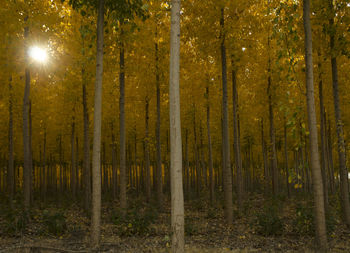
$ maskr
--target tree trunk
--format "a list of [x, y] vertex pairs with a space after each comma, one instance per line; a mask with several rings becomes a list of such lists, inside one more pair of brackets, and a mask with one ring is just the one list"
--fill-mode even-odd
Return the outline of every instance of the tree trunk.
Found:
[[209, 176], [209, 180], [210, 198], [210, 202], [212, 206], [215, 200], [214, 189], [213, 166], [212, 147], [211, 139], [210, 122], [210, 108], [209, 89], [209, 81], [208, 79], [208, 84], [206, 88], [207, 108], [207, 127], [208, 147], [208, 156]]
[[46, 200], [48, 187], [49, 182], [48, 177], [48, 171], [46, 167], [46, 127], [44, 130], [43, 151], [43, 165], [42, 163], [43, 171], [43, 197], [44, 201]]
[[262, 151], [264, 166], [264, 189], [265, 195], [268, 195], [270, 187], [269, 186], [269, 173], [267, 157], [266, 152], [266, 146], [264, 138], [264, 126], [263, 119], [261, 119], [261, 139]]
[[75, 120], [73, 116], [71, 128], [71, 171], [70, 186], [73, 198], [76, 198], [76, 162], [75, 157], [76, 159], [75, 148]]
[[222, 95], [223, 124], [222, 122], [223, 128], [223, 156], [224, 160], [223, 165], [223, 180], [224, 198], [225, 214], [226, 222], [231, 226], [233, 219], [232, 192], [232, 179], [230, 155], [229, 127], [228, 126], [229, 119], [228, 118], [228, 105], [227, 82], [227, 76], [226, 55], [224, 25], [224, 10], [225, 9], [221, 8], [221, 18], [220, 22], [221, 28], [221, 46], [222, 80]]
[[180, 59], [180, 0], [172, 0], [171, 15], [171, 27], [170, 50], [170, 79], [169, 84], [170, 132], [170, 160], [171, 182], [171, 210], [172, 244], [172, 253], [184, 253], [184, 203], [183, 194], [182, 171], [182, 150], [181, 130], [180, 107], [179, 81], [180, 69], [179, 70]]
[[289, 171], [288, 156], [287, 133], [286, 119], [284, 116], [284, 153], [285, 161], [286, 179], [286, 185], [288, 197], [290, 197], [290, 193], [289, 176]]
[[12, 203], [14, 196], [15, 185], [14, 176], [14, 154], [13, 133], [13, 95], [12, 80], [12, 76], [10, 76], [9, 81], [9, 119], [8, 140], [8, 156], [9, 154], [8, 161], [7, 182], [7, 186], [8, 198], [10, 205], [12, 208]]
[[[120, 43], [120, 72], [119, 76], [120, 88], [119, 111], [120, 129], [119, 128], [120, 134], [120, 206], [124, 214], [127, 208], [126, 189], [127, 185], [126, 184], [126, 159], [125, 124], [125, 108], [124, 110], [125, 104], [125, 74], [124, 51], [124, 45], [122, 40]], [[121, 29], [121, 37], [123, 34], [123, 29]]]
[[145, 104], [145, 155], [146, 183], [146, 197], [149, 202], [151, 198], [151, 179], [150, 166], [149, 147], [149, 100], [147, 96], [146, 95]]
[[327, 239], [325, 219], [324, 200], [323, 187], [318, 148], [317, 123], [316, 119], [315, 102], [314, 94], [313, 75], [312, 45], [312, 37], [310, 17], [310, 4], [309, 0], [303, 0], [303, 16], [305, 36], [305, 54], [306, 76], [307, 98], [308, 125], [309, 127], [310, 153], [311, 159], [310, 163], [313, 177], [313, 187], [315, 207], [315, 221], [316, 239], [319, 250], [323, 252], [327, 251]]
[[[330, 31], [330, 36], [331, 63], [332, 73], [332, 77], [333, 95], [335, 115], [336, 125], [336, 129], [338, 141], [339, 170], [340, 178], [340, 191], [342, 207], [343, 217], [345, 224], [350, 228], [350, 208], [349, 191], [348, 182], [349, 184], [348, 175], [348, 171], [346, 167], [346, 150], [341, 112], [339, 96], [338, 74], [337, 65], [337, 61], [336, 56], [337, 54], [335, 46], [335, 38], [334, 31]], [[333, 1], [329, 0], [329, 8], [332, 12], [332, 16], [334, 11]], [[329, 21], [330, 27], [335, 29], [333, 16]]]
[[[277, 162], [276, 145], [275, 136], [274, 121], [274, 117], [272, 99], [271, 68], [271, 60], [269, 55], [268, 64], [268, 85], [267, 89], [268, 99], [269, 112], [270, 134], [270, 144], [271, 150], [270, 161], [270, 165], [272, 176], [272, 191], [275, 196], [278, 192], [278, 173]], [[270, 48], [270, 37], [268, 40], [268, 45]]]
[[[333, 153], [333, 149], [331, 131], [331, 124], [329, 119], [328, 121], [328, 128], [327, 133], [328, 131], [327, 137], [328, 135], [327, 141], [328, 159], [330, 174], [329, 172], [330, 178], [331, 191], [333, 194], [336, 190], [335, 182], [334, 177], [334, 172]], [[325, 122], [327, 122], [326, 117], [325, 115]]]
[[84, 179], [84, 205], [85, 211], [86, 211], [90, 210], [91, 196], [91, 180], [90, 159], [90, 150], [89, 129], [89, 117], [87, 105], [86, 83], [85, 78], [85, 70], [83, 67], [82, 72], [82, 77], [83, 83], [82, 81], [83, 103], [83, 107], [84, 129], [84, 138], [83, 142], [84, 150], [83, 167]]
[[199, 160], [199, 156], [197, 140], [196, 121], [196, 108], [194, 103], [193, 105], [193, 111], [194, 109], [193, 116], [193, 123], [194, 141], [194, 155], [195, 159], [196, 175], [196, 191], [197, 197], [199, 197], [201, 189], [201, 177]]
[[319, 91], [320, 121], [320, 126], [321, 146], [321, 163], [322, 179], [323, 183], [324, 195], [325, 208], [327, 211], [328, 207], [328, 185], [326, 167], [326, 155], [325, 134], [325, 122], [324, 113], [323, 92], [323, 85], [321, 71], [320, 66], [321, 68], [321, 64], [320, 63], [318, 64], [319, 70]]
[[[238, 209], [240, 210], [242, 209], [243, 193], [243, 184], [242, 167], [242, 163], [240, 149], [240, 140], [238, 134], [238, 121], [237, 117], [238, 113], [238, 96], [237, 87], [236, 76], [236, 72], [233, 68], [232, 71], [232, 79], [233, 101], [233, 124], [234, 132], [233, 130], [234, 142], [234, 148], [235, 162], [237, 177], [236, 175], [237, 193], [237, 201]], [[232, 61], [232, 69], [234, 64], [233, 59]]]
[[111, 124], [112, 136], [112, 193], [113, 199], [116, 199], [117, 195], [117, 165], [116, 148], [116, 143], [115, 139], [113, 123]]
[[[30, 189], [31, 187], [31, 170], [32, 170], [30, 162], [30, 152], [31, 148], [30, 145], [29, 122], [29, 113], [30, 81], [30, 72], [28, 66], [26, 66], [25, 71], [25, 87], [23, 101], [23, 158], [24, 162], [23, 171], [23, 184], [24, 204], [25, 210], [28, 211], [30, 207], [31, 193]], [[29, 31], [29, 27], [27, 25], [24, 30], [24, 36], [25, 40], [28, 40]], [[29, 65], [28, 61], [27, 57], [28, 57], [26, 52], [26, 64]], [[24, 21], [28, 21], [28, 16], [26, 16]], [[26, 47], [26, 51], [29, 49]]]
[[137, 136], [136, 125], [135, 123], [135, 127], [134, 144], [134, 157], [135, 161], [134, 159], [135, 173], [135, 178], [136, 186], [137, 196], [139, 193], [140, 184], [139, 177], [139, 166], [137, 160]]
[[98, 248], [100, 241], [100, 232], [101, 210], [101, 170], [100, 166], [101, 152], [101, 126], [102, 92], [103, 64], [103, 43], [104, 9], [104, 0], [99, 0], [98, 10], [97, 29], [97, 42], [96, 65], [95, 95], [94, 102], [94, 123], [93, 142], [92, 165], [92, 211], [91, 234], [91, 246], [94, 248]]
[[186, 189], [187, 197], [189, 196], [190, 188], [190, 169], [189, 160], [188, 143], [188, 129], [185, 129], [185, 162], [186, 180]]
[[[156, 85], [157, 107], [157, 111], [156, 132], [156, 154], [157, 176], [157, 196], [158, 206], [161, 210], [163, 203], [162, 182], [162, 166], [161, 149], [160, 130], [161, 120], [160, 109], [161, 105], [160, 96], [160, 87], [159, 66], [158, 45], [157, 41], [155, 44], [155, 54], [156, 76]], [[157, 37], [157, 30], [156, 32], [156, 39]]]

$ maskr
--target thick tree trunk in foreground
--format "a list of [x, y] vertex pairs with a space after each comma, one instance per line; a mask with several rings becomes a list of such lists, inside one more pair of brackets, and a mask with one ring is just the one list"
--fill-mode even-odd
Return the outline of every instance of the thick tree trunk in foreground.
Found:
[[[345, 224], [350, 228], [350, 206], [348, 181], [348, 171], [346, 167], [346, 149], [344, 137], [343, 125], [341, 113], [339, 94], [338, 76], [337, 63], [335, 48], [335, 36], [333, 30], [330, 34], [331, 63], [332, 73], [332, 78], [333, 94], [335, 115], [336, 125], [336, 129], [338, 141], [339, 170], [340, 178], [340, 191], [342, 207], [343, 217]], [[333, 1], [329, 0], [329, 7], [333, 14], [334, 10]], [[330, 27], [335, 28], [333, 16], [329, 21]]]
[[180, 109], [179, 79], [180, 49], [180, 0], [172, 0], [171, 17], [171, 28], [170, 51], [170, 70], [169, 93], [170, 125], [170, 160], [171, 182], [171, 210], [172, 244], [172, 252], [180, 253], [184, 253], [184, 202], [183, 195], [182, 172], [182, 147], [181, 132]]
[[327, 251], [327, 239], [325, 219], [324, 199], [322, 179], [319, 155], [318, 150], [318, 139], [316, 115], [315, 105], [313, 77], [312, 43], [312, 37], [310, 17], [310, 4], [309, 0], [303, 0], [303, 16], [305, 36], [305, 53], [306, 75], [307, 100], [308, 123], [310, 135], [309, 139], [310, 141], [310, 157], [311, 159], [310, 164], [312, 172], [313, 182], [313, 187], [315, 207], [315, 225], [317, 246], [321, 252]]
[[97, 27], [97, 43], [96, 66], [95, 94], [94, 103], [94, 123], [93, 142], [92, 165], [92, 210], [91, 237], [91, 243], [93, 248], [98, 247], [100, 242], [100, 233], [101, 211], [101, 166], [100, 162], [101, 158], [101, 122], [102, 100], [102, 89], [103, 67], [103, 37], [104, 15], [104, 0], [99, 0], [98, 14]]
[[232, 175], [231, 171], [230, 150], [229, 132], [228, 121], [229, 123], [228, 116], [228, 102], [227, 85], [227, 81], [226, 50], [225, 45], [224, 22], [224, 10], [222, 7], [221, 12], [221, 18], [220, 22], [221, 28], [221, 50], [222, 72], [222, 79], [223, 93], [222, 97], [223, 119], [223, 124], [222, 122], [223, 130], [223, 156], [224, 160], [223, 165], [223, 180], [224, 198], [225, 214], [226, 222], [231, 226], [233, 219], [232, 192]]

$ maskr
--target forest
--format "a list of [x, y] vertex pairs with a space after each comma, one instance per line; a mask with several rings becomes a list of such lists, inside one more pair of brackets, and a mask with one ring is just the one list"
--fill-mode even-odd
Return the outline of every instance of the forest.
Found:
[[350, 0], [131, 0], [0, 0], [0, 62], [0, 252], [300, 252], [350, 252], [350, 174], [349, 170], [350, 94]]

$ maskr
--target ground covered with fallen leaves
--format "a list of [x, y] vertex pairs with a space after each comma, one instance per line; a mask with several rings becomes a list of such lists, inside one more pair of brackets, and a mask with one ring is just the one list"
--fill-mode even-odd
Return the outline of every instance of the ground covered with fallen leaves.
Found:
[[[251, 194], [245, 198], [244, 208], [239, 212], [235, 206], [233, 224], [229, 226], [223, 216], [222, 202], [219, 198], [212, 206], [204, 196], [200, 197], [193, 196], [186, 201], [185, 216], [186, 252], [315, 252], [313, 236], [314, 232], [312, 206], [312, 201], [304, 196], [269, 198], [265, 198], [260, 194]], [[15, 206], [11, 209], [6, 205], [0, 205], [0, 253], [5, 252], [91, 252], [89, 242], [89, 235], [90, 217], [79, 205], [72, 205], [70, 200], [57, 201], [53, 200], [44, 204], [37, 201], [27, 219], [20, 206]], [[93, 252], [170, 252], [171, 242], [170, 215], [170, 204], [168, 199], [160, 211], [154, 203], [147, 204], [141, 197], [129, 202], [129, 209], [124, 217], [118, 207], [118, 202], [104, 201], [102, 212], [101, 247]], [[330, 252], [350, 252], [350, 230], [341, 224], [339, 202], [337, 198], [330, 198], [330, 205], [327, 217], [327, 224]]]

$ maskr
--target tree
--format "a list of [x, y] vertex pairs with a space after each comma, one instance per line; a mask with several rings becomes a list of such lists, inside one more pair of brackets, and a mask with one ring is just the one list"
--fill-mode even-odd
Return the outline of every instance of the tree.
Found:
[[333, 2], [332, 0], [328, 0], [329, 5], [329, 9], [331, 12], [331, 17], [329, 20], [329, 24], [331, 29], [330, 34], [331, 65], [332, 80], [333, 96], [334, 106], [336, 125], [336, 129], [338, 141], [339, 170], [340, 180], [340, 193], [342, 201], [342, 205], [343, 217], [346, 225], [350, 228], [350, 209], [349, 190], [348, 183], [349, 185], [348, 175], [348, 171], [346, 167], [346, 148], [345, 144], [342, 118], [341, 114], [339, 94], [338, 79], [337, 54], [335, 44], [335, 40], [334, 9]]
[[[24, 37], [27, 43], [25, 48], [26, 50], [26, 58], [25, 63], [26, 61], [25, 76], [25, 87], [23, 101], [23, 158], [23, 164], [24, 162], [23, 171], [23, 175], [24, 181], [23, 185], [24, 201], [25, 210], [28, 211], [30, 207], [31, 197], [31, 171], [32, 173], [31, 158], [30, 136], [29, 125], [29, 121], [30, 87], [30, 75], [28, 55], [28, 49], [29, 51], [28, 43], [29, 27], [27, 23], [24, 29]], [[27, 22], [29, 17], [27, 15], [24, 20]]]
[[97, 30], [97, 42], [96, 65], [95, 95], [94, 116], [93, 150], [92, 155], [92, 213], [91, 242], [93, 247], [98, 247], [100, 240], [100, 231], [101, 209], [101, 165], [100, 161], [101, 157], [101, 122], [102, 88], [103, 66], [103, 40], [104, 12], [104, 0], [99, 0], [98, 7]]
[[307, 101], [308, 123], [310, 135], [309, 134], [310, 144], [311, 167], [313, 180], [313, 188], [315, 207], [314, 206], [316, 238], [318, 249], [323, 252], [327, 251], [327, 242], [325, 218], [324, 198], [322, 178], [318, 148], [317, 126], [315, 105], [313, 77], [312, 41], [312, 37], [310, 17], [310, 0], [303, 0], [303, 17], [305, 36], [305, 54], [306, 76]]
[[170, 138], [170, 153], [171, 187], [171, 216], [172, 238], [172, 252], [177, 252], [181, 253], [184, 252], [184, 202], [183, 195], [182, 172], [182, 146], [181, 133], [180, 110], [179, 78], [180, 52], [180, 0], [172, 0], [171, 15], [170, 58], [169, 96]]
[[221, 27], [221, 43], [220, 48], [221, 54], [222, 76], [222, 106], [223, 120], [222, 124], [223, 128], [222, 140], [223, 144], [223, 155], [224, 159], [223, 166], [223, 181], [224, 195], [225, 217], [228, 224], [232, 224], [233, 218], [232, 195], [232, 175], [231, 171], [230, 148], [229, 134], [228, 123], [228, 104], [227, 81], [226, 53], [225, 43], [224, 12], [224, 8], [221, 8], [221, 17], [220, 21]]

